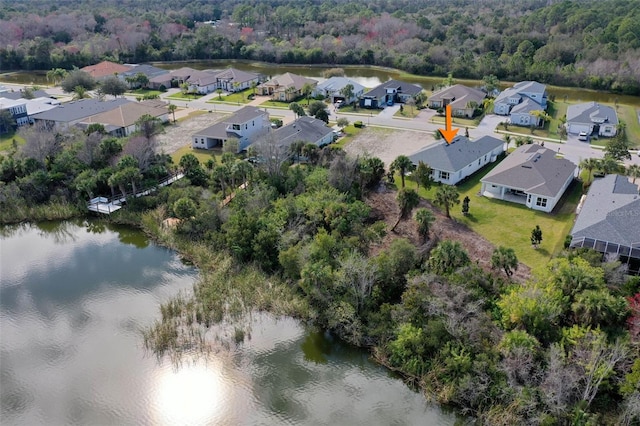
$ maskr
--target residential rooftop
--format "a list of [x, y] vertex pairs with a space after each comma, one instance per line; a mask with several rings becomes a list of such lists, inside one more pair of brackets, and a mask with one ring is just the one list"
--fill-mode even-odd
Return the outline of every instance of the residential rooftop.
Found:
[[445, 141], [439, 142], [420, 151], [414, 154], [409, 157], [414, 164], [418, 164], [421, 161], [433, 168], [438, 170], [447, 171], [452, 173], [462, 169], [495, 149], [504, 145], [504, 141], [490, 136], [484, 136], [474, 141], [464, 136], [456, 136], [450, 144]]

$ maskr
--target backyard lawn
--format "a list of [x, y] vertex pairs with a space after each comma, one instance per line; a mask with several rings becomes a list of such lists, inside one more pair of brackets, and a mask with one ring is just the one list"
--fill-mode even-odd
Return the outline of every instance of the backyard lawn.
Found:
[[[465, 217], [461, 212], [461, 204], [454, 206], [451, 210], [451, 214], [454, 219], [465, 224], [497, 246], [503, 246], [513, 248], [519, 260], [531, 268], [541, 267], [547, 263], [552, 256], [562, 250], [564, 241], [573, 226], [574, 212], [581, 195], [581, 182], [574, 182], [569, 188], [562, 199], [551, 214], [531, 210], [525, 206], [504, 201], [486, 198], [478, 195], [481, 187], [480, 179], [494, 167], [497, 163], [480, 171], [472, 176], [464, 183], [457, 186], [461, 201], [468, 195], [470, 199], [469, 208], [469, 215]], [[538, 224], [543, 232], [543, 241], [538, 249], [534, 249], [530, 242], [531, 230]], [[422, 197], [433, 200], [438, 185], [427, 191], [421, 188], [419, 192]], [[413, 181], [408, 187], [415, 187]]]
[[13, 147], [13, 141], [15, 138], [17, 145], [21, 145], [25, 143], [25, 139], [18, 135], [15, 132], [0, 134], [0, 152], [10, 151]]
[[208, 160], [214, 157], [217, 164], [220, 163], [222, 153], [221, 149], [204, 150], [198, 149], [194, 149], [190, 146], [184, 146], [171, 154], [172, 161], [177, 165], [182, 157], [183, 156], [188, 153], [195, 155], [203, 166], [204, 166]]

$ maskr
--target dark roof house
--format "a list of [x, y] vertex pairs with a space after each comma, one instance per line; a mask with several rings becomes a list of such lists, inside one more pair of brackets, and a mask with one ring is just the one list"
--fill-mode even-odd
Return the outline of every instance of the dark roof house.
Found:
[[577, 173], [577, 166], [569, 160], [556, 157], [556, 152], [536, 144], [528, 144], [518, 148], [510, 154], [481, 180], [482, 184], [481, 194], [485, 196], [523, 204], [533, 209], [547, 212], [551, 212], [574, 177]]
[[415, 97], [422, 92], [422, 87], [417, 85], [396, 80], [389, 80], [364, 93], [360, 102], [360, 106], [368, 108], [375, 108], [384, 107], [389, 101], [394, 102], [405, 102], [409, 99]]
[[309, 143], [319, 146], [327, 145], [333, 141], [333, 130], [325, 125], [324, 121], [308, 116], [304, 116], [278, 129], [274, 133], [275, 139], [280, 146], [287, 149], [293, 142], [302, 141], [306, 144]]
[[442, 141], [423, 149], [409, 157], [414, 164], [423, 162], [433, 169], [433, 180], [454, 185], [489, 163], [495, 161], [505, 148], [502, 140], [489, 136], [484, 136], [474, 141], [464, 136], [456, 136], [451, 143]]
[[34, 122], [43, 121], [56, 125], [67, 126], [78, 122], [87, 117], [105, 112], [116, 108], [124, 104], [133, 102], [124, 98], [117, 98], [111, 100], [101, 101], [97, 99], [84, 99], [70, 102], [59, 105], [55, 108], [35, 114], [31, 118]]
[[629, 182], [628, 177], [617, 175], [608, 175], [603, 178], [595, 179], [591, 185], [582, 203], [571, 233], [572, 237], [571, 247], [583, 247], [592, 248], [602, 253], [608, 253], [629, 258], [640, 259], [640, 198], [638, 185]]

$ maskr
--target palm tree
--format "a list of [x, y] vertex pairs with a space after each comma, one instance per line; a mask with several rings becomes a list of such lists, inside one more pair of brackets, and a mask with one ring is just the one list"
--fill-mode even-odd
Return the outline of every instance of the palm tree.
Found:
[[415, 190], [402, 188], [398, 193], [397, 198], [398, 205], [400, 209], [400, 214], [397, 221], [394, 225], [391, 230], [393, 232], [401, 220], [407, 216], [419, 203], [420, 199], [418, 194]]
[[599, 167], [599, 160], [594, 158], [587, 158], [583, 160], [582, 160], [579, 165], [580, 168], [588, 171], [588, 179], [589, 183], [593, 179], [592, 172]]
[[506, 151], [508, 151], [510, 142], [511, 142], [511, 135], [507, 134], [504, 134], [503, 139], [505, 141], [506, 145]]
[[449, 274], [462, 267], [468, 265], [470, 261], [467, 253], [458, 241], [445, 240], [438, 244], [431, 252], [428, 264], [430, 270], [437, 274]]
[[56, 68], [48, 71], [46, 75], [47, 80], [52, 82], [56, 85], [67, 76], [67, 71], [61, 68]]
[[429, 239], [430, 225], [436, 220], [435, 216], [430, 210], [423, 208], [417, 210], [415, 215], [415, 219], [418, 224], [418, 230], [419, 234], [423, 237], [423, 243]]
[[632, 178], [633, 178], [633, 182], [635, 185], [636, 179], [640, 177], [640, 165], [634, 164], [631, 165], [627, 167], [627, 175]]
[[444, 208], [447, 218], [451, 218], [450, 213], [450, 208], [455, 204], [460, 204], [459, 195], [457, 190], [454, 186], [450, 185], [443, 184], [437, 189], [435, 196], [434, 203]]
[[492, 255], [491, 260], [492, 268], [497, 269], [503, 269], [508, 278], [513, 275], [513, 271], [518, 269], [518, 261], [514, 251], [512, 248], [508, 248], [500, 246], [495, 249]]
[[74, 88], [73, 93], [74, 93], [73, 98], [74, 100], [78, 100], [83, 99], [89, 97], [87, 90], [82, 86], [79, 85]]
[[300, 141], [295, 141], [290, 145], [289, 149], [291, 154], [295, 155], [296, 161], [297, 162], [301, 161], [300, 160], [300, 156], [305, 145], [305, 143], [306, 142], [298, 140]]
[[168, 111], [173, 114], [173, 118], [174, 124], [176, 121], [175, 114], [176, 108], [177, 110], [177, 105], [173, 104], [169, 104], [168, 107]]
[[352, 99], [354, 95], [354, 87], [352, 84], [348, 84], [340, 90], [340, 94], [345, 98], [345, 104], [350, 104]]
[[621, 167], [619, 162], [614, 158], [606, 155], [603, 159], [599, 161], [599, 168], [603, 173], [608, 174], [617, 173]]
[[302, 88], [301, 91], [307, 100], [309, 106], [310, 100], [310, 96], [313, 91], [314, 88], [312, 84], [308, 83], [305, 83]]
[[415, 170], [415, 166], [408, 156], [403, 155], [399, 155], [390, 165], [390, 169], [399, 172], [401, 177], [401, 187], [404, 188], [405, 186], [405, 173]]

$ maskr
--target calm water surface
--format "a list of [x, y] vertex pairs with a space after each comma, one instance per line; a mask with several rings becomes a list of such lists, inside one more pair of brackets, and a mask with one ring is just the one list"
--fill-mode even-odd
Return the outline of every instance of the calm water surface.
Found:
[[370, 362], [366, 352], [334, 340], [330, 336], [305, 329], [292, 319], [275, 319], [267, 315], [254, 315], [250, 339], [234, 351], [218, 350], [206, 359], [186, 357], [179, 366], [144, 353], [140, 330], [159, 318], [158, 305], [181, 291], [189, 291], [198, 274], [193, 267], [183, 264], [175, 253], [149, 243], [141, 233], [127, 228], [105, 227], [94, 222], [78, 221], [0, 228], [0, 422], [4, 425], [281, 425], [452, 425], [457, 418], [428, 403], [386, 370]]

